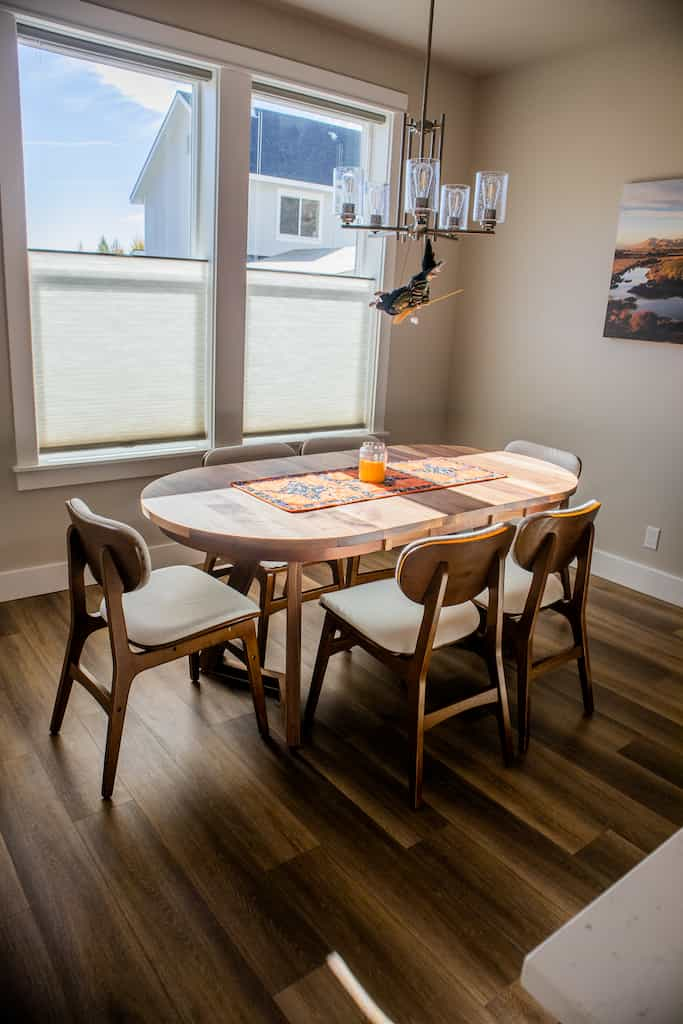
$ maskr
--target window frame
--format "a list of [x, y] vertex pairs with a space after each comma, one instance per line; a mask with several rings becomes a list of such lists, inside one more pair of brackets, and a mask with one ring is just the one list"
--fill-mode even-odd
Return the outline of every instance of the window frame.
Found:
[[[296, 240], [305, 244], [318, 245], [322, 239], [321, 220], [322, 198], [311, 190], [301, 190], [294, 188], [280, 188], [278, 192], [276, 231], [276, 237], [278, 241]], [[297, 235], [281, 232], [281, 219], [282, 201], [286, 198], [298, 200], [298, 231]], [[316, 202], [318, 208], [317, 225], [317, 233], [313, 235], [301, 235], [302, 205], [304, 200]]]
[[[352, 105], [374, 109], [385, 115], [388, 124], [390, 180], [396, 188], [402, 112], [408, 107], [406, 94], [225, 41], [74, 0], [48, 0], [17, 0], [15, 4], [0, 3], [0, 63], [4, 63], [6, 87], [0, 91], [0, 124], [7, 128], [4, 147], [0, 147], [0, 218], [3, 225], [1, 258], [4, 272], [16, 454], [15, 479], [20, 490], [94, 481], [153, 476], [195, 466], [206, 445], [190, 447], [183, 442], [104, 452], [72, 452], [41, 458], [38, 452], [30, 314], [26, 222], [16, 28], [17, 21], [96, 41], [117, 44], [141, 54], [172, 58], [211, 69], [216, 81], [215, 98], [198, 104], [197, 118], [216, 125], [213, 153], [205, 138], [199, 177], [215, 169], [216, 212], [214, 224], [199, 224], [198, 233], [215, 233], [212, 316], [214, 338], [240, 338], [239, 343], [213, 344], [207, 377], [208, 445], [241, 443], [243, 418], [250, 126], [252, 89], [264, 81]], [[368, 429], [383, 431], [391, 328], [388, 317], [379, 321], [368, 414]], [[395, 242], [385, 243], [380, 286], [393, 275]]]

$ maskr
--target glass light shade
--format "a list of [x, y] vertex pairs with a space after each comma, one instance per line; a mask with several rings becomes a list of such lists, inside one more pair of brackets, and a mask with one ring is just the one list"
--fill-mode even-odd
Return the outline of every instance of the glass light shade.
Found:
[[473, 218], [484, 226], [492, 226], [505, 222], [508, 184], [509, 175], [505, 172], [489, 171], [480, 171], [476, 173], [475, 184], [475, 193]]
[[462, 184], [444, 184], [441, 189], [441, 195], [439, 221], [439, 228], [449, 231], [462, 230], [467, 228], [470, 198], [470, 187]]
[[436, 211], [439, 192], [440, 174], [440, 163], [438, 159], [432, 158], [416, 158], [407, 160], [406, 175], [405, 208], [407, 212], [413, 213], [418, 220], [426, 221], [431, 213]]
[[366, 193], [365, 216], [369, 224], [376, 227], [380, 227], [387, 224], [389, 207], [389, 185], [385, 183], [368, 182], [366, 186]]
[[349, 224], [355, 221], [361, 207], [363, 195], [363, 186], [364, 178], [362, 168], [355, 166], [339, 166], [334, 169], [333, 179], [334, 195], [334, 211], [340, 216], [342, 223]]

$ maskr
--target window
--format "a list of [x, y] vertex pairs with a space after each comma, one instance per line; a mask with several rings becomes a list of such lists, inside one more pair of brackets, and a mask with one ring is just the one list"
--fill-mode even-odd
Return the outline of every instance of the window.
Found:
[[196, 82], [153, 72], [143, 64], [98, 61], [52, 41], [49, 49], [30, 37], [19, 44], [19, 52], [37, 432], [40, 456], [75, 450], [207, 439], [207, 354], [210, 338], [208, 252], [201, 252], [197, 242], [194, 116], [200, 90]]
[[15, 15], [0, 9], [0, 138], [0, 255], [4, 274], [17, 457], [16, 478], [20, 489], [147, 475], [197, 465], [197, 452], [208, 445], [239, 443], [244, 436], [367, 426], [381, 429], [389, 325], [367, 306], [385, 273], [385, 242], [341, 229], [333, 213], [332, 168], [341, 160], [362, 165], [373, 179], [389, 177], [389, 151], [400, 135], [393, 112], [406, 109], [403, 94], [118, 12], [78, 4], [82, 26], [57, 24], [50, 14]]
[[320, 200], [281, 194], [280, 199], [279, 224], [279, 236], [291, 236], [319, 240]]
[[385, 246], [380, 239], [367, 240], [341, 227], [333, 207], [332, 172], [337, 163], [351, 163], [387, 177], [388, 140], [385, 119], [369, 120], [359, 110], [321, 103], [293, 91], [261, 94], [256, 87], [252, 103], [248, 245], [246, 358], [243, 432], [248, 435], [283, 434], [300, 431], [369, 427], [372, 421], [377, 343], [378, 317], [368, 306], [381, 278]]

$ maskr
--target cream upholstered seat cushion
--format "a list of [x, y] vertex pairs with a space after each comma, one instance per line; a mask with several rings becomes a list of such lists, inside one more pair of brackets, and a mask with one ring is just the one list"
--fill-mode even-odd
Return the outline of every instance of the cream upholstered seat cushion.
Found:
[[[189, 566], [173, 566], [152, 571], [147, 583], [138, 589], [124, 594], [122, 600], [129, 641], [140, 647], [154, 647], [175, 642], [218, 626], [258, 615], [260, 607], [247, 597], [196, 568]], [[100, 606], [100, 614], [106, 619], [106, 605], [103, 599]]]
[[[522, 615], [532, 579], [532, 573], [520, 567], [510, 554], [506, 557], [504, 589], [504, 613], [511, 615]], [[548, 578], [540, 607], [545, 607], [563, 598], [564, 592], [561, 578], [556, 574], [550, 574]], [[488, 605], [488, 590], [483, 590], [475, 599], [476, 603], [485, 607]]]
[[[321, 604], [334, 613], [365, 636], [390, 652], [397, 654], [414, 654], [425, 606], [412, 601], [403, 594], [395, 580], [391, 578], [361, 585], [326, 594], [321, 599]], [[453, 643], [475, 631], [479, 624], [479, 614], [472, 601], [464, 604], [442, 608], [433, 648]]]

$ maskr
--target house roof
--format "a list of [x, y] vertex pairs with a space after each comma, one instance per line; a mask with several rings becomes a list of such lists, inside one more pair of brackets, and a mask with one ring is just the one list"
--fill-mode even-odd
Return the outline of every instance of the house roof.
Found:
[[145, 178], [167, 128], [176, 111], [180, 107], [191, 111], [192, 101], [192, 94], [181, 90], [177, 90], [166, 113], [130, 194], [129, 201], [133, 204], [144, 204], [144, 197], [141, 193]]

